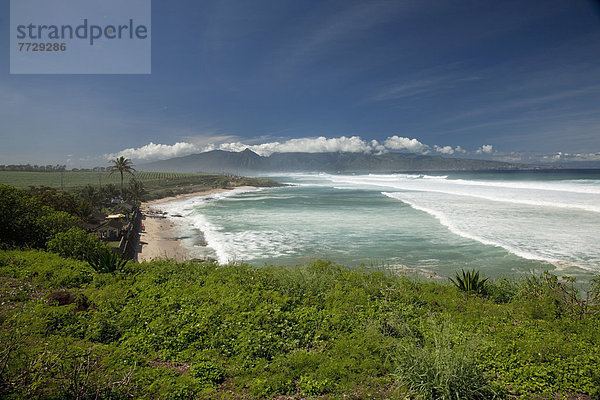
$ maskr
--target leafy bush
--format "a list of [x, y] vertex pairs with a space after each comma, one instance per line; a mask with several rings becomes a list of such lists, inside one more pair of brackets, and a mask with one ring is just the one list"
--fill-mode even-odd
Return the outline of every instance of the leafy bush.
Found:
[[[541, 319], [554, 318], [558, 316], [567, 315], [573, 318], [581, 318], [587, 311], [590, 302], [580, 297], [580, 289], [575, 286], [576, 278], [565, 276], [561, 279], [557, 276], [546, 271], [538, 276], [534, 275], [529, 275], [523, 285], [521, 296], [526, 306], [530, 311], [530, 317], [537, 319]], [[593, 278], [590, 284], [592, 293], [595, 291]]]
[[301, 394], [307, 396], [311, 397], [318, 396], [325, 393], [329, 392], [330, 383], [328, 379], [321, 380], [317, 380], [313, 378], [308, 375], [302, 375], [298, 383], [298, 387]]
[[56, 233], [70, 229], [78, 223], [78, 219], [65, 212], [56, 211], [49, 207], [43, 205], [40, 201], [29, 196], [24, 192], [11, 186], [0, 184], [0, 243], [4, 243], [10, 246], [23, 246], [37, 248], [44, 248], [48, 240]]
[[13, 251], [0, 251], [0, 276], [9, 277], [27, 282], [31, 282], [41, 287], [48, 288], [71, 288], [80, 287], [93, 281], [93, 272], [88, 263], [76, 260], [65, 259], [55, 254], [36, 250], [22, 251], [11, 250]]
[[589, 292], [592, 298], [590, 300], [591, 303], [596, 303], [599, 301], [600, 297], [600, 275], [596, 275], [590, 282], [590, 290]]
[[519, 284], [516, 280], [512, 280], [505, 278], [501, 278], [494, 281], [486, 281], [486, 294], [493, 300], [497, 303], [507, 303], [518, 297], [522, 289], [522, 285]]
[[461, 337], [451, 330], [456, 329], [447, 324], [436, 326], [430, 322], [431, 326], [426, 329], [430, 336], [424, 346], [408, 341], [400, 345], [397, 357], [398, 366], [395, 375], [398, 385], [398, 390], [405, 396], [427, 399], [438, 399], [442, 400], [451, 399], [490, 399], [499, 397], [475, 362], [476, 350], [473, 343], [460, 343]]
[[[515, 397], [534, 398], [560, 398], [557, 393], [575, 393], [584, 394], [593, 398], [600, 396], [599, 344], [593, 337], [597, 335], [591, 325], [586, 328], [580, 325], [573, 333], [574, 327], [563, 323], [558, 325], [526, 320], [520, 322], [511, 333], [505, 328], [494, 336], [486, 339], [487, 343], [482, 345], [478, 363], [497, 383], [509, 384], [511, 394]], [[557, 330], [553, 332], [550, 326], [554, 326]], [[578, 398], [588, 398], [583, 395]]]
[[219, 383], [223, 381], [224, 377], [224, 373], [220, 367], [211, 361], [200, 361], [191, 366], [190, 370], [190, 374], [199, 381], [201, 385], [206, 386], [211, 386]]
[[48, 206], [57, 211], [63, 211], [73, 215], [80, 215], [80, 203], [74, 196], [67, 192], [46, 186], [33, 187], [32, 185], [26, 192], [30, 196], [39, 200], [44, 205]]
[[60, 232], [56, 234], [48, 241], [47, 246], [48, 250], [66, 258], [74, 258], [80, 260], [96, 259], [102, 254], [109, 250], [94, 234], [89, 234], [83, 230], [75, 227], [65, 232]]

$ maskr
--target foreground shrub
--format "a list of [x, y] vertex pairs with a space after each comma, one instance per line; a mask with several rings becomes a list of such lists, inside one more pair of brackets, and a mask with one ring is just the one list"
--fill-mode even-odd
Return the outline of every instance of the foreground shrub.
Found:
[[398, 384], [398, 390], [406, 396], [427, 399], [437, 399], [441, 400], [460, 399], [468, 400], [500, 398], [498, 389], [494, 390], [475, 362], [477, 351], [472, 343], [461, 343], [460, 332], [448, 332], [452, 329], [447, 324], [440, 327], [430, 326], [426, 328], [430, 336], [423, 346], [413, 342], [406, 342], [399, 347], [397, 362], [398, 366], [395, 374]]
[[21, 247], [44, 248], [48, 240], [58, 232], [66, 231], [78, 223], [78, 219], [65, 212], [56, 211], [48, 206], [44, 206], [39, 200], [31, 197], [21, 190], [7, 185], [0, 184], [0, 242], [12, 246]]
[[486, 281], [486, 293], [488, 297], [497, 303], [507, 303], [517, 298], [524, 288], [517, 281], [505, 278], [500, 278], [493, 281]]
[[193, 365], [190, 369], [190, 373], [193, 377], [197, 379], [202, 386], [212, 386], [222, 382], [224, 378], [224, 374], [221, 368], [217, 365], [211, 361], [200, 361]]
[[12, 250], [12, 251], [0, 251], [0, 276], [9, 277], [27, 282], [31, 282], [41, 287], [48, 288], [69, 288], [80, 287], [92, 281], [94, 274], [88, 263], [71, 259], [65, 259], [55, 254], [36, 250], [22, 251]]
[[[96, 398], [117, 399], [131, 397], [132, 378], [138, 363], [114, 348], [91, 344], [69, 338], [50, 336], [46, 343], [29, 342], [24, 338], [6, 336], [0, 333], [0, 349], [3, 355], [3, 369], [0, 378], [0, 397], [19, 399], [25, 398], [40, 399], [92, 399]], [[110, 361], [113, 354], [127, 357], [114, 364]]]
[[56, 253], [65, 258], [73, 258], [84, 261], [90, 259], [97, 259], [103, 253], [109, 250], [106, 245], [99, 241], [95, 234], [90, 234], [79, 228], [74, 227], [65, 232], [60, 232], [54, 235], [47, 243], [47, 247], [50, 252]]

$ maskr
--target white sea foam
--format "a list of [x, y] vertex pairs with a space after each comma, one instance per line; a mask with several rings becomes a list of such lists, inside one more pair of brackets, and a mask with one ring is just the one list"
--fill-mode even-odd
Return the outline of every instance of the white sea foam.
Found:
[[558, 261], [557, 259], [544, 257], [538, 254], [527, 252], [499, 241], [491, 240], [483, 236], [468, 232], [459, 228], [453, 221], [452, 219], [442, 212], [421, 206], [397, 193], [382, 192], [383, 195], [399, 200], [411, 206], [413, 209], [425, 212], [435, 217], [441, 224], [445, 226], [453, 233], [462, 237], [480, 242], [487, 245], [501, 247], [518, 256], [528, 259], [548, 261], [546, 262], [554, 263]]
[[465, 185], [474, 186], [487, 186], [508, 188], [515, 189], [532, 189], [550, 191], [590, 194], [600, 194], [600, 186], [593, 184], [587, 185], [580, 183], [576, 183], [563, 181], [545, 182], [535, 182], [531, 181], [517, 182], [477, 181], [473, 180], [456, 179], [449, 182]]
[[269, 196], [265, 195], [263, 196], [255, 196], [246, 198], [242, 198], [230, 197], [226, 200], [231, 201], [241, 202], [254, 201], [264, 201], [276, 199], [280, 200], [293, 199], [299, 198], [299, 196], [295, 196], [291, 195], [287, 196]]
[[582, 268], [594, 270], [600, 263], [600, 255], [594, 245], [597, 237], [600, 218], [577, 211], [569, 211], [548, 213], [546, 209], [538, 207], [522, 207], [463, 199], [459, 196], [440, 195], [436, 192], [382, 192], [386, 196], [402, 201], [417, 210], [425, 212], [433, 216], [444, 226], [457, 235], [488, 245], [499, 246], [522, 258], [546, 261], [558, 266], [577, 265]]
[[387, 175], [341, 176], [331, 175], [327, 177], [336, 188], [345, 189], [361, 188], [370, 189], [374, 188], [431, 192], [472, 197], [492, 201], [535, 206], [577, 209], [600, 213], [600, 185], [595, 185], [588, 188], [579, 188], [576, 184], [550, 183], [540, 183], [530, 182], [524, 183], [481, 181], [449, 180], [444, 177], [436, 177], [432, 176], [425, 180], [414, 180], [411, 175], [407, 180], [407, 175]]
[[203, 232], [207, 246], [213, 249], [216, 255], [217, 261], [221, 264], [226, 264], [232, 262], [250, 261], [259, 258], [278, 257], [291, 254], [298, 248], [297, 244], [298, 238], [292, 232], [284, 233], [272, 230], [266, 231], [251, 231], [247, 230], [237, 231], [229, 231], [208, 221], [204, 215], [199, 214], [189, 217], [193, 227]]
[[[179, 215], [183, 217], [174, 219], [181, 229], [185, 229], [191, 227], [202, 232], [207, 246], [213, 250], [217, 260], [221, 264], [239, 261], [250, 261], [258, 258], [275, 257], [292, 254], [298, 246], [298, 238], [292, 233], [284, 233], [272, 230], [256, 231], [240, 230], [236, 229], [226, 230], [223, 226], [209, 221], [203, 211], [207, 206], [224, 201], [230, 202], [265, 201], [273, 198], [273, 196], [255, 196], [248, 198], [238, 197], [242, 194], [259, 192], [263, 189], [240, 189], [184, 199], [162, 204], [161, 209], [171, 215]], [[283, 196], [283, 198], [292, 198], [292, 196]]]
[[399, 174], [371, 175], [326, 175], [321, 178], [328, 180], [335, 189], [346, 189], [381, 190], [386, 196], [400, 200], [414, 208], [433, 216], [454, 234], [488, 245], [501, 247], [522, 258], [551, 262], [558, 267], [577, 265], [584, 268], [597, 270], [600, 260], [600, 252], [595, 244], [600, 233], [600, 180], [586, 180], [584, 184], [576, 180], [562, 181], [503, 181], [450, 179], [446, 176]]

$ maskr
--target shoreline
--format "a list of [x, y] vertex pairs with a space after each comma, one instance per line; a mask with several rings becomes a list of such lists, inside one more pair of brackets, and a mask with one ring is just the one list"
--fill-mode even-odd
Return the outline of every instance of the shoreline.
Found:
[[211, 194], [222, 193], [240, 189], [245, 190], [253, 190], [259, 188], [255, 186], [238, 186], [240, 187], [224, 188], [212, 188], [204, 190], [172, 196], [155, 199], [141, 203], [141, 207], [148, 206], [154, 206], [158, 204], [179, 200], [189, 198], [209, 195]]
[[154, 259], [173, 259], [177, 261], [185, 261], [191, 258], [189, 250], [184, 247], [180, 238], [175, 231], [175, 224], [172, 218], [165, 216], [160, 208], [160, 204], [190, 198], [210, 195], [212, 194], [228, 192], [237, 189], [248, 190], [257, 189], [257, 187], [251, 186], [242, 186], [229, 189], [211, 189], [152, 200], [141, 204], [140, 209], [142, 216], [142, 226], [140, 232], [139, 245], [136, 254], [138, 262], [150, 261]]

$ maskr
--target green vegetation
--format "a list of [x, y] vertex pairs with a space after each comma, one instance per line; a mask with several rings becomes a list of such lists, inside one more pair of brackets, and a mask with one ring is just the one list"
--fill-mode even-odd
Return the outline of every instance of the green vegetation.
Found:
[[42, 166], [27, 164], [19, 164], [17, 165], [0, 165], [0, 171], [16, 171], [39, 172], [58, 172], [66, 170], [66, 165], [48, 165]]
[[78, 219], [68, 213], [61, 211], [57, 211], [46, 205], [36, 198], [32, 198], [22, 191], [10, 186], [0, 184], [0, 244], [12, 246], [27, 246], [37, 248], [45, 248], [46, 242], [59, 232], [65, 231], [77, 224]]
[[[580, 302], [574, 307], [562, 293], [571, 284], [549, 275], [523, 281], [490, 281], [490, 296], [465, 296], [453, 284], [403, 277], [370, 270], [351, 270], [325, 262], [295, 268], [271, 267], [256, 268], [246, 265], [221, 266], [208, 262], [175, 262], [127, 263], [118, 273], [98, 273], [87, 263], [33, 250], [29, 251], [0, 251], [0, 398], [264, 398], [308, 398], [475, 399], [510, 398], [534, 399], [575, 398], [600, 398], [600, 318], [597, 304]], [[559, 289], [554, 282], [566, 285]]]
[[85, 260], [96, 259], [108, 250], [107, 246], [103, 243], [99, 241], [96, 235], [88, 233], [78, 227], [73, 227], [66, 231], [56, 233], [46, 244], [48, 251], [56, 253], [65, 258], [72, 258], [85, 261]]
[[[207, 188], [216, 188], [249, 185], [254, 186], [271, 186], [278, 185], [273, 181], [268, 179], [239, 177], [213, 174], [154, 172], [135, 172], [124, 176], [125, 186], [134, 180], [143, 184], [150, 193], [151, 197], [158, 197], [165, 194], [169, 189], [173, 194], [184, 193]], [[0, 171], [0, 183], [14, 186], [23, 189], [33, 186], [45, 186], [53, 188], [63, 188], [67, 190], [82, 188], [88, 185], [96, 187], [110, 185], [120, 185], [120, 175], [107, 172], [72, 171], [58, 172], [35, 172], [13, 171]]]

